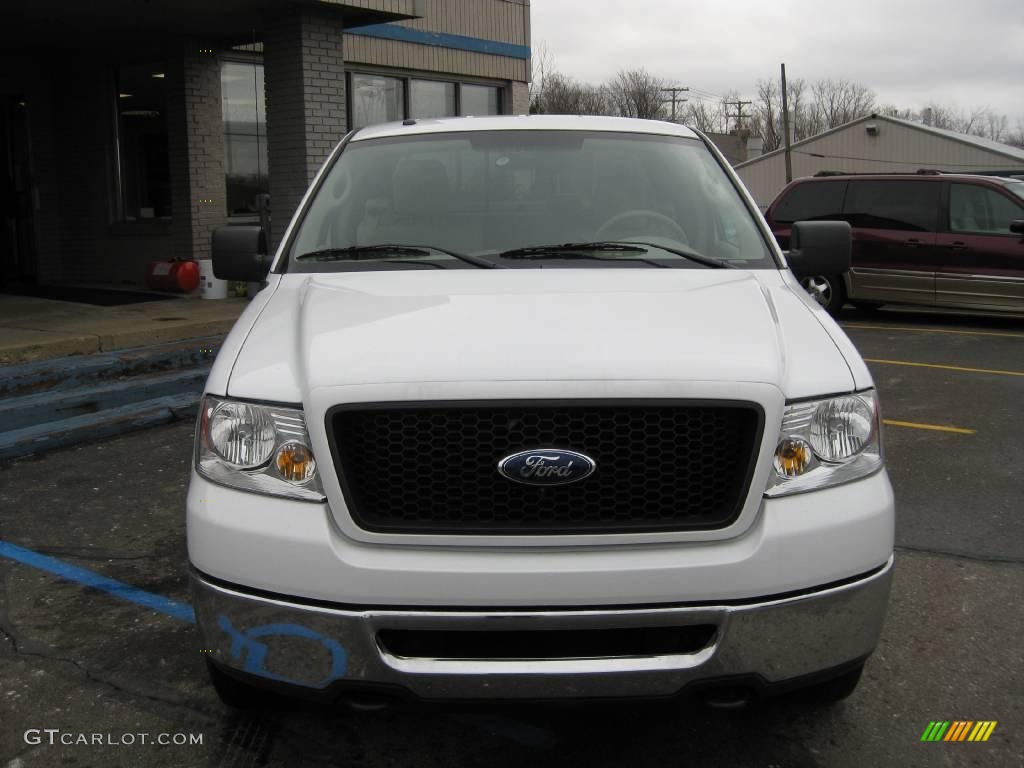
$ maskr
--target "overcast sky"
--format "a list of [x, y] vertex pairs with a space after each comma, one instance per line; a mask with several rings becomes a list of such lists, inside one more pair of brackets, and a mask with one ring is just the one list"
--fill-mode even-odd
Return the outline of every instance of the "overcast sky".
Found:
[[801, 77], [811, 81], [824, 77], [845, 78], [872, 87], [879, 103], [918, 109], [930, 100], [963, 108], [987, 107], [1010, 118], [1010, 128], [1024, 119], [1024, 0], [848, 0], [839, 4], [831, 0], [722, 0], [707, 2], [683, 0], [531, 0], [533, 47], [545, 43], [558, 71], [596, 84], [623, 68], [644, 67], [653, 74], [714, 95], [736, 90], [746, 99], [754, 97], [756, 80], [778, 76], [780, 62], [786, 62], [788, 78]]

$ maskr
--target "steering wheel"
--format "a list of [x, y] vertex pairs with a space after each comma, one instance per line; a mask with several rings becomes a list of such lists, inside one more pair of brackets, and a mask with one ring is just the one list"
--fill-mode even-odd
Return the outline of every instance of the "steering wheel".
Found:
[[[643, 219], [652, 220], [660, 225], [663, 230], [671, 232], [671, 236], [682, 244], [689, 244], [689, 240], [684, 230], [671, 218], [658, 212], [644, 209], [625, 210], [602, 223], [595, 236], [596, 240], [609, 240], [622, 239], [610, 235], [625, 222]], [[633, 235], [646, 236], [653, 234], [644, 230], [638, 231], [634, 228], [627, 228]]]

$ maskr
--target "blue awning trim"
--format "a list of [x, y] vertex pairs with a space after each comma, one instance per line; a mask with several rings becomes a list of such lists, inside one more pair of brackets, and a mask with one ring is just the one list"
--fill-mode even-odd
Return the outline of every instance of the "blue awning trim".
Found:
[[530, 59], [531, 49], [527, 46], [459, 35], [426, 31], [386, 23], [353, 28], [344, 31], [348, 34], [359, 35], [454, 49], [521, 59]]

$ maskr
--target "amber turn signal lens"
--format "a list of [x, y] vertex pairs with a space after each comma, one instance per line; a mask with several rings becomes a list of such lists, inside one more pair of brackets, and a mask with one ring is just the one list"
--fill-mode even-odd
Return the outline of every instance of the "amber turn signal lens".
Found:
[[290, 442], [284, 444], [278, 449], [275, 460], [277, 469], [281, 477], [289, 482], [298, 483], [305, 483], [314, 476], [316, 468], [314, 457], [310, 449], [300, 443]]
[[779, 443], [776, 450], [774, 460], [774, 466], [777, 473], [785, 477], [793, 477], [803, 474], [810, 466], [812, 458], [812, 450], [808, 443], [800, 439], [785, 436]]

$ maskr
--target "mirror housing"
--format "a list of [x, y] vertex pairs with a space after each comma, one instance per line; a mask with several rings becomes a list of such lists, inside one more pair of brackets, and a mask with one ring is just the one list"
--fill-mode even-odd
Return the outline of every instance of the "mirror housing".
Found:
[[211, 246], [214, 276], [219, 279], [250, 282], [263, 282], [270, 268], [271, 260], [267, 253], [267, 240], [263, 227], [255, 223], [245, 225], [227, 225], [216, 228], [212, 235]]
[[850, 270], [852, 245], [851, 228], [847, 222], [837, 221], [803, 221], [793, 223], [790, 238], [790, 248], [787, 255], [788, 266], [798, 279], [820, 275], [840, 275]]
[[1013, 220], [1010, 225], [1010, 231], [1013, 233], [1024, 235], [1024, 219], [1019, 219], [1017, 220]]

